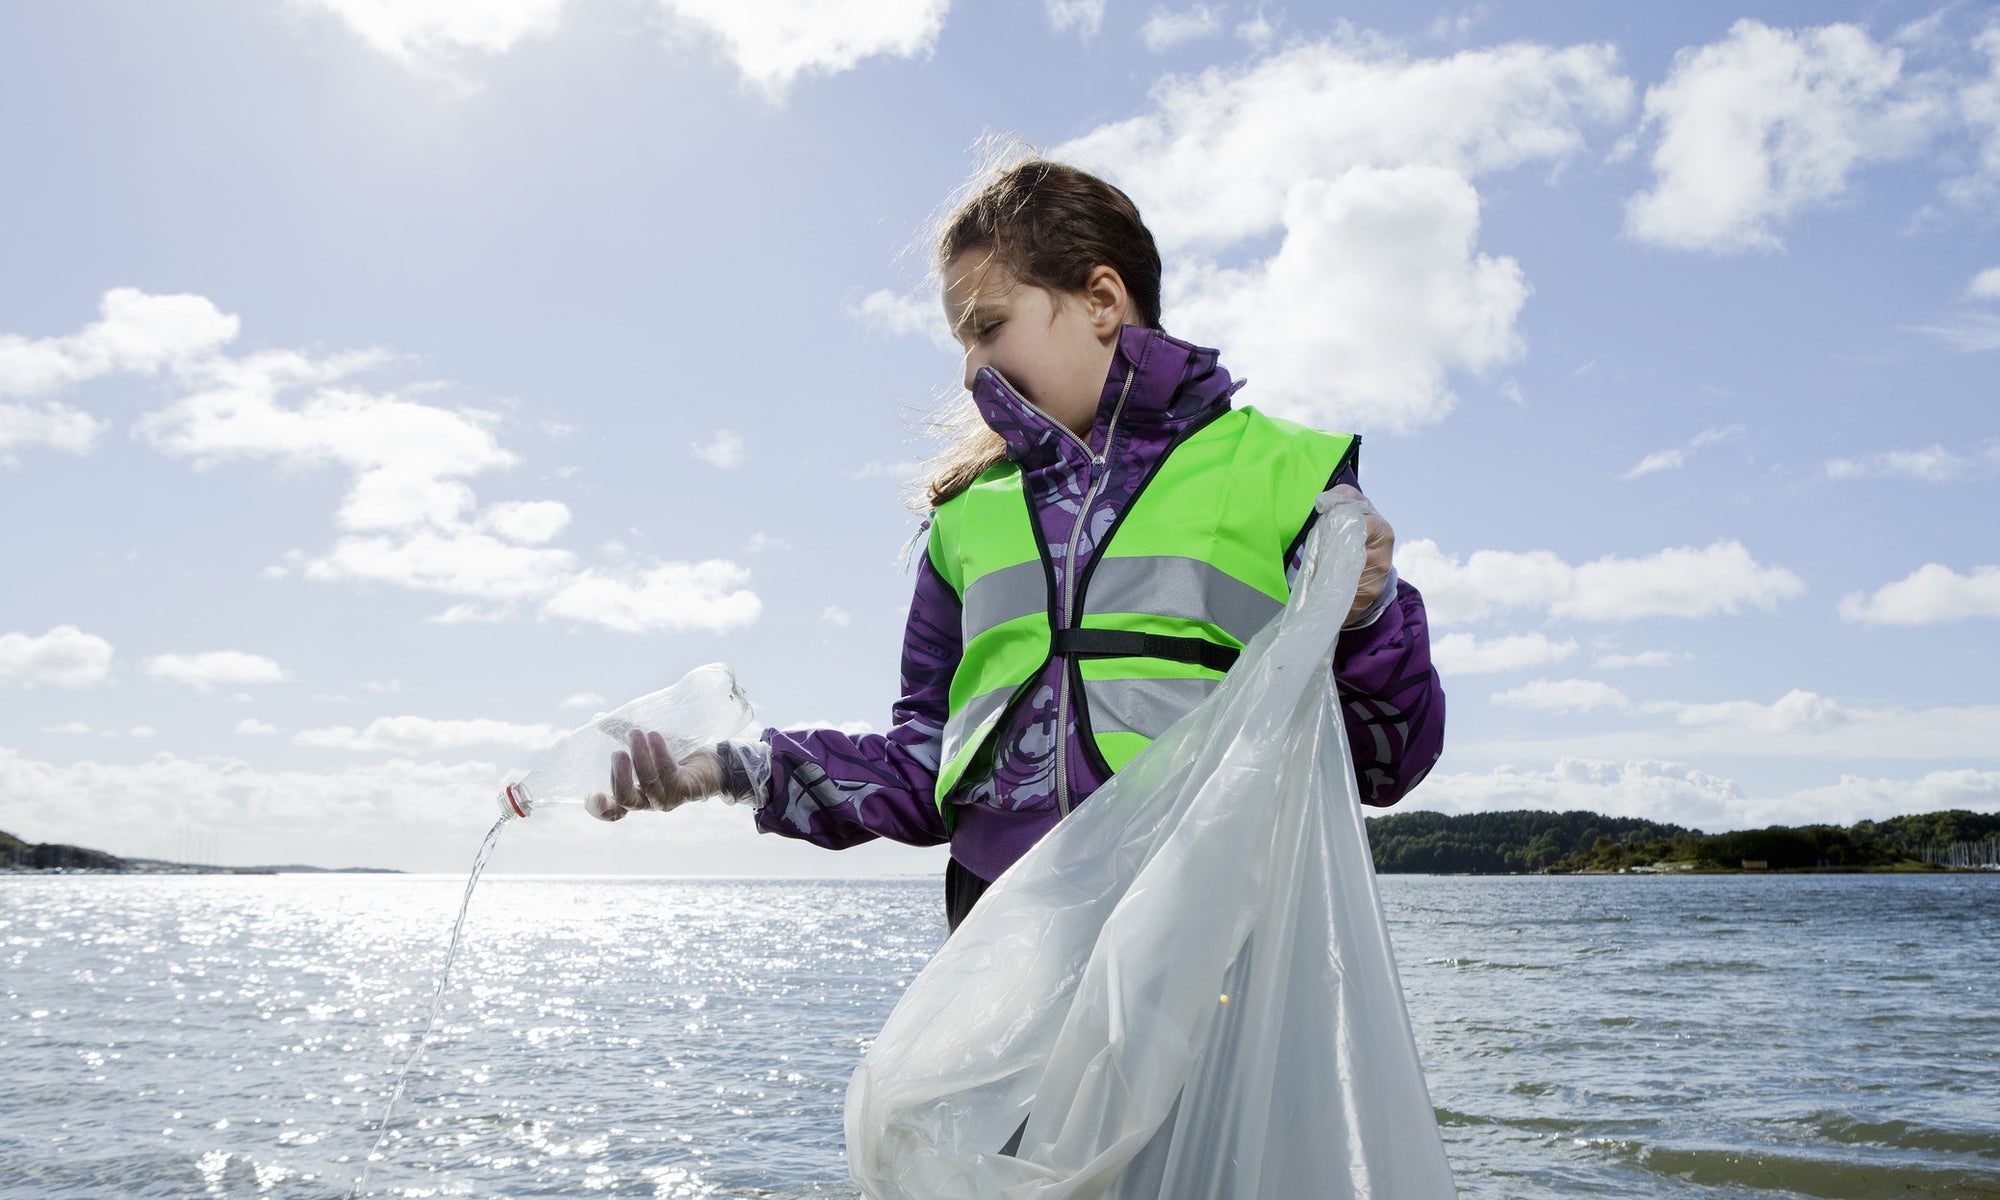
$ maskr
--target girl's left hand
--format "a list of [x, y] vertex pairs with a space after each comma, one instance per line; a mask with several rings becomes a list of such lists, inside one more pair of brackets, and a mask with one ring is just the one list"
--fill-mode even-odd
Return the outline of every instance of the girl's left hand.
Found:
[[1392, 560], [1395, 536], [1393, 529], [1358, 489], [1348, 484], [1339, 484], [1331, 490], [1348, 500], [1366, 505], [1366, 558], [1360, 577], [1354, 601], [1347, 618], [1350, 623], [1377, 603], [1392, 575]]

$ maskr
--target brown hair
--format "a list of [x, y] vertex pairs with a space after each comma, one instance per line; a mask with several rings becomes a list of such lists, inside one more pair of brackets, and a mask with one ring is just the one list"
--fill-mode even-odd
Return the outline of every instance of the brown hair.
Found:
[[[1082, 292], [1092, 270], [1103, 264], [1118, 272], [1143, 323], [1159, 328], [1162, 264], [1155, 242], [1131, 199], [1122, 190], [1097, 177], [1065, 164], [1031, 156], [1003, 167], [951, 209], [940, 225], [932, 266], [940, 279], [949, 262], [968, 249], [984, 248], [1020, 282], [1061, 293]], [[940, 505], [962, 492], [1004, 454], [1004, 441], [982, 422], [966, 397], [942, 417], [938, 424], [950, 441], [936, 459], [922, 493], [930, 508]]]

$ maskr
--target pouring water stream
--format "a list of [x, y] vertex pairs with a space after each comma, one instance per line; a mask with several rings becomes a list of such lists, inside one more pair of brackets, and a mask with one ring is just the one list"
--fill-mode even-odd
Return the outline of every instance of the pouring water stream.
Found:
[[503, 815], [490, 829], [474, 860], [433, 996], [426, 1024], [404, 1063], [378, 1125], [377, 1135], [358, 1177], [346, 1194], [346, 1200], [355, 1200], [366, 1186], [374, 1162], [382, 1157], [381, 1150], [390, 1132], [390, 1123], [402, 1095], [410, 1072], [427, 1047], [440, 1015], [443, 998], [457, 954], [472, 894], [502, 830], [510, 821]]

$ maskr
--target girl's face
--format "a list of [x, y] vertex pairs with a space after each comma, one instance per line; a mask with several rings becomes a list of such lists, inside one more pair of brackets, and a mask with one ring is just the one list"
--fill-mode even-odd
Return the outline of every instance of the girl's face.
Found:
[[991, 366], [1031, 403], [1081, 437], [1089, 436], [1121, 327], [1132, 315], [1121, 278], [1109, 267], [1099, 267], [1081, 292], [1064, 294], [1022, 283], [984, 247], [973, 247], [954, 257], [945, 269], [944, 308], [954, 337], [964, 349], [964, 386], [970, 391], [979, 368]]

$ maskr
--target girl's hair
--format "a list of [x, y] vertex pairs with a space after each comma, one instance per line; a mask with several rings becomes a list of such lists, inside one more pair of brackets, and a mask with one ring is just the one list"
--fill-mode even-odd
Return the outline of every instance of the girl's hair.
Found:
[[[935, 244], [933, 267], [940, 280], [949, 262], [967, 250], [984, 249], [1022, 283], [1062, 293], [1082, 292], [1094, 268], [1106, 264], [1120, 275], [1143, 323], [1159, 328], [1162, 265], [1155, 242], [1131, 199], [1119, 188], [1076, 168], [1036, 156], [1005, 166], [953, 208], [943, 220]], [[929, 507], [937, 507], [964, 490], [1004, 454], [1004, 441], [983, 423], [968, 397], [939, 421], [949, 442], [935, 460], [923, 493]]]

